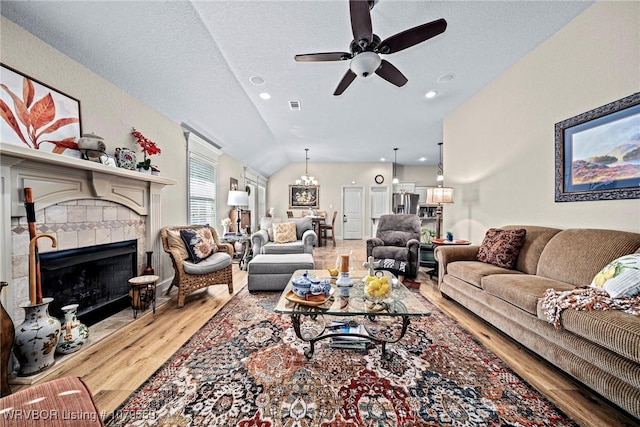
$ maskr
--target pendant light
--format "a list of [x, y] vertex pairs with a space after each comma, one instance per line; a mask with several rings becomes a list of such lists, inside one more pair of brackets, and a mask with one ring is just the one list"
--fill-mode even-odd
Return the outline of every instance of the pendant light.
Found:
[[309, 176], [308, 171], [308, 159], [309, 161], [308, 153], [309, 149], [305, 147], [305, 174], [301, 176], [301, 179], [296, 180], [295, 183], [297, 185], [311, 186], [312, 185], [318, 185], [318, 182], [313, 176]]
[[394, 184], [398, 184], [399, 182], [398, 178], [397, 177], [396, 171], [397, 165], [396, 167], [397, 159], [397, 152], [398, 148], [394, 148], [394, 154], [393, 173], [393, 178], [392, 183]]
[[440, 156], [438, 166], [438, 170], [437, 181], [440, 182], [444, 181], [443, 168], [443, 160], [442, 147], [443, 143], [441, 142], [439, 143], [438, 143], [440, 151]]

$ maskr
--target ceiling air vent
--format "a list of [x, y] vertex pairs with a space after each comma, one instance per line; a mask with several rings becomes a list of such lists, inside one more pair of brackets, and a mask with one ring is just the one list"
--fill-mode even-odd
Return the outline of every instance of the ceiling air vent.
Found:
[[289, 106], [291, 110], [301, 110], [301, 108], [300, 101], [289, 101]]

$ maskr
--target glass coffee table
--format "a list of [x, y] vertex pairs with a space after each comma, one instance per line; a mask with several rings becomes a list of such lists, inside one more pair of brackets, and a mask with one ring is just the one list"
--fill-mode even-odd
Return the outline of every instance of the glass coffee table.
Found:
[[[296, 336], [301, 340], [309, 343], [309, 348], [305, 350], [305, 356], [309, 358], [313, 357], [316, 342], [326, 339], [332, 339], [332, 347], [357, 348], [346, 344], [358, 342], [364, 342], [380, 344], [383, 358], [389, 359], [392, 355], [387, 352], [386, 344], [398, 342], [405, 334], [412, 317], [427, 316], [431, 314], [425, 305], [417, 298], [391, 273], [384, 271], [383, 273], [393, 285], [393, 289], [388, 296], [382, 299], [368, 297], [365, 293], [362, 279], [369, 273], [364, 270], [351, 272], [350, 277], [353, 283], [350, 287], [338, 287], [332, 283], [332, 295], [324, 301], [308, 302], [295, 296], [291, 291], [291, 279], [285, 288], [274, 310], [275, 312], [290, 315]], [[321, 278], [329, 277], [327, 270], [298, 270], [292, 274], [292, 278], [307, 272]]]

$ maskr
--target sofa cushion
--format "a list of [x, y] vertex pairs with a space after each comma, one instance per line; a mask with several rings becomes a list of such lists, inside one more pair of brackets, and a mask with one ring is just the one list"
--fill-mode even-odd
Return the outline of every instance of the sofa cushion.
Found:
[[228, 253], [218, 252], [211, 255], [206, 259], [198, 263], [195, 263], [188, 260], [183, 263], [184, 270], [187, 274], [198, 275], [210, 273], [220, 270], [231, 264], [232, 260], [231, 256]]
[[284, 223], [279, 223], [273, 224], [273, 241], [276, 243], [281, 243], [296, 242], [296, 224], [292, 222], [286, 222]]
[[502, 268], [514, 269], [520, 250], [525, 242], [526, 233], [526, 229], [504, 230], [502, 229], [490, 228], [486, 233], [477, 255], [477, 260], [495, 265]]
[[622, 231], [599, 229], [568, 229], [560, 232], [550, 239], [542, 252], [538, 266], [537, 275], [562, 281], [578, 286], [582, 286], [590, 284], [595, 275], [606, 265], [617, 258], [637, 251], [640, 247], [640, 234]]
[[192, 261], [197, 264], [198, 263], [210, 256], [218, 250], [211, 230], [208, 226], [203, 228], [193, 229], [181, 229], [180, 234]]
[[[586, 311], [567, 309], [561, 312], [561, 322], [563, 329], [604, 347], [634, 361], [636, 363], [640, 363], [640, 317], [617, 310], [590, 310]], [[538, 319], [549, 322], [543, 307], [539, 305], [537, 315]]]
[[304, 246], [303, 242], [298, 240], [293, 242], [285, 243], [278, 243], [270, 242], [264, 245], [261, 250], [261, 254], [289, 254], [304, 253]]
[[640, 254], [630, 254], [621, 257], [613, 261], [606, 266], [596, 275], [591, 283], [591, 286], [602, 288], [609, 294], [611, 298], [629, 297], [640, 293]]
[[515, 269], [528, 274], [536, 274], [539, 259], [542, 252], [549, 240], [562, 229], [546, 227], [525, 225], [507, 225], [500, 228], [507, 230], [520, 229], [526, 229], [526, 235], [524, 244], [520, 250], [516, 264]]
[[542, 297], [547, 289], [552, 288], [561, 291], [573, 289], [574, 287], [565, 283], [533, 275], [494, 274], [486, 276], [481, 279], [481, 286], [486, 292], [512, 304], [517, 307], [535, 316], [537, 312], [538, 299]]
[[469, 283], [479, 288], [482, 288], [481, 279], [486, 276], [497, 274], [506, 274], [510, 275], [523, 273], [516, 270], [507, 269], [490, 264], [478, 261], [458, 261], [447, 264], [447, 274]]

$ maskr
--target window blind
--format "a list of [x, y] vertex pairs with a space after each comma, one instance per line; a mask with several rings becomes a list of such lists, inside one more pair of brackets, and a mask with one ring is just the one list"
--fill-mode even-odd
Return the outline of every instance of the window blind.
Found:
[[209, 142], [191, 132], [187, 135], [188, 145], [188, 212], [189, 224], [209, 224], [215, 227], [216, 223], [216, 169], [218, 156], [221, 152]]
[[215, 226], [216, 214], [216, 196], [215, 173], [215, 164], [200, 156], [194, 153], [190, 153], [189, 162], [189, 224], [209, 224]]

